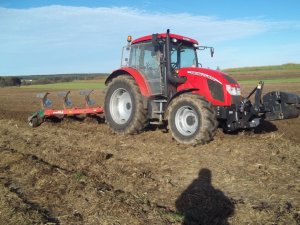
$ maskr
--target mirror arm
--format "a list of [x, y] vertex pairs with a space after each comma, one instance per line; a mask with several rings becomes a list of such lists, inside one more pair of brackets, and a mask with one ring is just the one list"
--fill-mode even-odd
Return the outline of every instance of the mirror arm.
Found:
[[211, 57], [213, 57], [214, 53], [214, 47], [202, 46], [197, 46], [196, 49], [201, 50], [210, 49]]

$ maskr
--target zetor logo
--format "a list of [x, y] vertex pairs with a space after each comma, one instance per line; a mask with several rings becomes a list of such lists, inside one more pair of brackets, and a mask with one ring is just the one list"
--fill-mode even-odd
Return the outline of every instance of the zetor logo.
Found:
[[220, 81], [213, 77], [207, 74], [199, 72], [193, 71], [188, 71], [186, 72], [192, 75], [200, 76], [205, 77], [209, 79], [219, 83], [222, 84]]
[[60, 114], [58, 115], [64, 114], [64, 111], [62, 110], [56, 110], [58, 111], [53, 111], [53, 114]]

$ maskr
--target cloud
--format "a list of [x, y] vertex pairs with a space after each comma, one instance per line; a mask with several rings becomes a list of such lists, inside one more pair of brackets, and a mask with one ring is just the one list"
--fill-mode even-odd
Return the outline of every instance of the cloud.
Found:
[[267, 32], [271, 30], [290, 29], [300, 29], [300, 23], [291, 21], [277, 22], [254, 18], [248, 18], [225, 20], [214, 17], [193, 15], [185, 13], [178, 14], [166, 13], [152, 13], [130, 8], [108, 8], [104, 7], [96, 8], [61, 6], [49, 6], [40, 8], [20, 9], [0, 8], [0, 74], [7, 73], [19, 73], [23, 74], [38, 73], [100, 72], [109, 72], [119, 66], [121, 51], [121, 47], [125, 44], [127, 35], [130, 34], [136, 37], [158, 32], [165, 32], [168, 27], [172, 32], [182, 34], [198, 40], [205, 45], [212, 45], [232, 40], [240, 39]]

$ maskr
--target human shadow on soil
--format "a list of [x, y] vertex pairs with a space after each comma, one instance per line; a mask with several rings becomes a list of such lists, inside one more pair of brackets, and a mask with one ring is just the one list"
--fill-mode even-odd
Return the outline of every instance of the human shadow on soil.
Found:
[[204, 168], [200, 170], [198, 178], [194, 180], [188, 187], [179, 197], [176, 201], [176, 208], [184, 217], [183, 225], [228, 225], [228, 218], [234, 214], [234, 203], [220, 190], [214, 188], [211, 183], [211, 170]]

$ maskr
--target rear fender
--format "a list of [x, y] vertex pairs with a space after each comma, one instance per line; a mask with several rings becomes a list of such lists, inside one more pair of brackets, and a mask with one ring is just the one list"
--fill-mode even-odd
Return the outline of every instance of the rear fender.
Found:
[[141, 93], [143, 96], [148, 97], [152, 95], [151, 90], [148, 85], [148, 84], [142, 75], [136, 70], [132, 68], [126, 67], [114, 71], [109, 75], [105, 82], [106, 86], [107, 85], [115, 78], [122, 75], [127, 75], [132, 76], [135, 80], [140, 89]]

